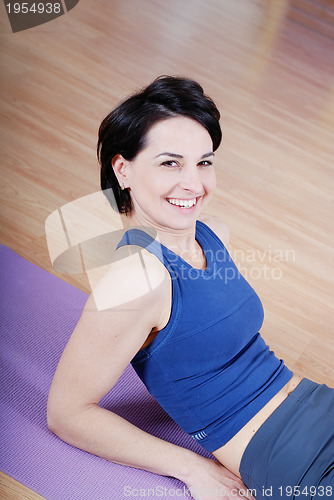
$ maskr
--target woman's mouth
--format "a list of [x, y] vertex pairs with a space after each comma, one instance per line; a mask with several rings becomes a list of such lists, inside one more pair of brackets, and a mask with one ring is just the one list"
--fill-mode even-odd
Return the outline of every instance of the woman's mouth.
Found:
[[170, 198], [166, 198], [168, 202], [172, 205], [179, 207], [183, 209], [189, 209], [195, 206], [200, 198], [202, 197], [200, 196], [201, 197], [197, 197], [190, 199], [186, 199]]

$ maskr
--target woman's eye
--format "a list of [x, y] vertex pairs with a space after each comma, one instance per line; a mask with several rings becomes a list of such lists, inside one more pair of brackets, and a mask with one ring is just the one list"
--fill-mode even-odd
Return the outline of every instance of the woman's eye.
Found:
[[200, 164], [198, 165], [203, 166], [211, 166], [213, 164], [212, 161], [206, 160], [204, 160], [198, 163]]
[[[175, 167], [179, 168], [181, 166], [177, 161], [173, 160], [165, 160], [161, 165], [163, 166], [172, 167], [176, 168]], [[204, 167], [208, 167], [212, 165], [213, 163], [212, 161], [208, 160], [203, 160], [198, 163], [198, 166]]]
[[162, 163], [163, 166], [173, 167], [177, 167], [178, 165], [178, 163], [174, 160], [169, 160]]

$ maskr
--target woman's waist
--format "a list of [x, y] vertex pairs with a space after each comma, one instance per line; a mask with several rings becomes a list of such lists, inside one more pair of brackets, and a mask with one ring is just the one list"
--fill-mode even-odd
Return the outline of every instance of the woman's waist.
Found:
[[232, 472], [240, 477], [239, 469], [242, 456], [247, 446], [254, 435], [261, 426], [268, 418], [297, 386], [303, 378], [297, 375], [294, 375], [285, 386], [254, 416], [238, 433], [223, 446], [213, 452], [213, 455], [226, 467]]

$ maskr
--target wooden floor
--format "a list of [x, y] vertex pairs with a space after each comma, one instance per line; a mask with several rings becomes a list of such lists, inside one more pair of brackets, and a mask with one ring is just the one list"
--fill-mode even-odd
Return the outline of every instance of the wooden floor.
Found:
[[[67, 14], [42, 26], [13, 34], [1, 1], [0, 39], [1, 43], [1, 242], [32, 262], [84, 290], [89, 291], [87, 276], [76, 274], [60, 274], [52, 269], [45, 237], [45, 220], [53, 212], [67, 203], [99, 190], [99, 175], [95, 152], [97, 129], [102, 118], [123, 98], [161, 74], [185, 75], [198, 80], [221, 108], [224, 142], [217, 156], [218, 191], [209, 208], [229, 225], [231, 232], [231, 254], [261, 297], [265, 308], [263, 335], [272, 348], [295, 372], [334, 386], [334, 314], [334, 236], [334, 4], [332, 0], [191, 0], [181, 2], [177, 0], [83, 0]], [[28, 493], [17, 483], [2, 474], [0, 493], [2, 499], [40, 498], [32, 492]]]

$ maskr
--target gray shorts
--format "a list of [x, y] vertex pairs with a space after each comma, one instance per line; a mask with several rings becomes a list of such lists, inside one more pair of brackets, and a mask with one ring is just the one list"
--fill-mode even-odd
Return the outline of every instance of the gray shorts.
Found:
[[334, 389], [329, 388], [325, 385], [321, 385], [304, 378], [296, 388], [265, 422], [252, 438], [243, 455], [240, 467], [240, 473], [243, 481], [257, 499], [273, 500], [290, 499], [304, 500], [311, 499], [328, 500], [334, 498]]

